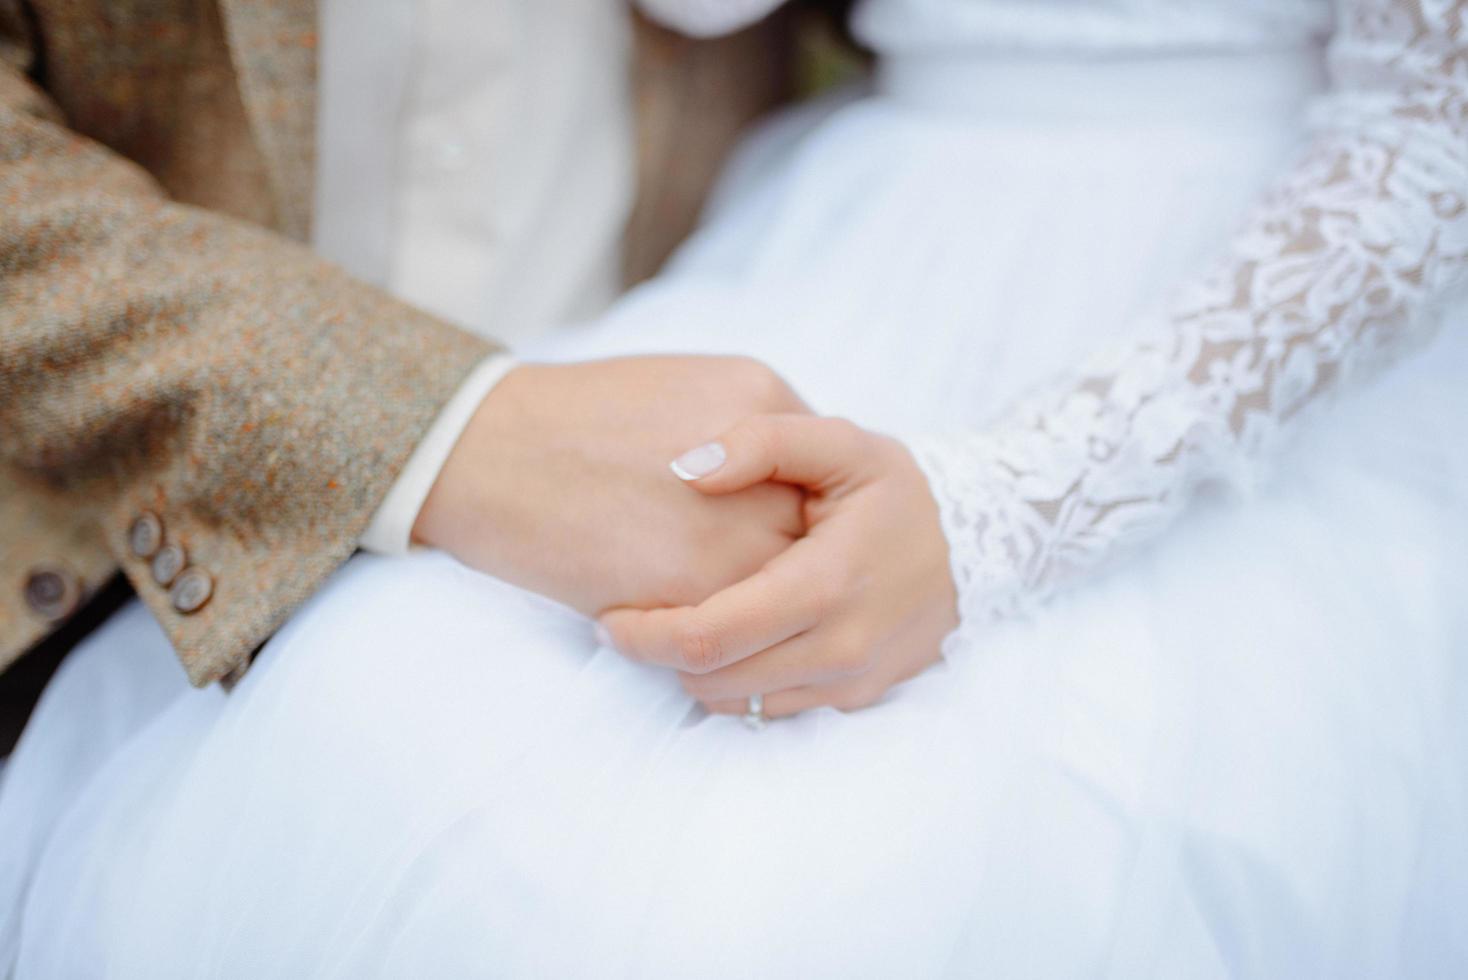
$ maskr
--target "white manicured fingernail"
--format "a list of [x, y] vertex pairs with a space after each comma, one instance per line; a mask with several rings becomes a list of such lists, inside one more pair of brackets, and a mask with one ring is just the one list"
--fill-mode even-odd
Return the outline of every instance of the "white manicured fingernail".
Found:
[[688, 451], [673, 461], [670, 466], [675, 475], [685, 481], [701, 479], [717, 471], [726, 461], [726, 450], [720, 442], [711, 442]]
[[611, 635], [607, 629], [600, 623], [594, 624], [594, 634], [595, 640], [598, 646], [615, 650]]

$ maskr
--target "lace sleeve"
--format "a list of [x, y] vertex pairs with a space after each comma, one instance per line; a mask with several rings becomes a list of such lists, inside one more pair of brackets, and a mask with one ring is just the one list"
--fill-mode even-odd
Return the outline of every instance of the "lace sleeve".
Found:
[[637, 0], [637, 5], [652, 18], [673, 29], [693, 37], [710, 37], [729, 33], [754, 24], [783, 4], [786, 0]]
[[1162, 316], [1140, 325], [1127, 344], [1100, 353], [1028, 396], [991, 427], [959, 436], [913, 439], [910, 446], [931, 483], [948, 537], [964, 629], [1025, 610], [1079, 572], [1166, 527], [1202, 482], [1247, 480], [1283, 431], [1306, 409], [1431, 335], [1446, 303], [1468, 277], [1468, 0], [1342, 0], [1330, 57], [1334, 86], [1312, 113], [1312, 139], [1302, 161], [1267, 194], [1210, 273], [1184, 286]]

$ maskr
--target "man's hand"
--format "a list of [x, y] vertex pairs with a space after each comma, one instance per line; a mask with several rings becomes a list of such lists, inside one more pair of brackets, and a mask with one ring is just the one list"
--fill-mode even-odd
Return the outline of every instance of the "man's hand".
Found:
[[593, 615], [616, 605], [646, 608], [692, 604], [753, 573], [803, 533], [802, 494], [789, 486], [766, 484], [717, 498], [690, 493], [669, 470], [665, 462], [686, 447], [704, 442], [751, 414], [808, 411], [795, 393], [765, 365], [743, 358], [639, 357], [564, 365], [522, 365], [506, 376], [483, 402], [444, 467], [414, 526], [414, 539], [449, 552], [467, 564]]

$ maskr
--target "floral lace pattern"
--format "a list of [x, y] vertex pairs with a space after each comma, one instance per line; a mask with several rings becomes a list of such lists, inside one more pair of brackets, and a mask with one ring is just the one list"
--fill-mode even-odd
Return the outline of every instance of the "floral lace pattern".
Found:
[[1211, 272], [1184, 286], [1157, 320], [1141, 325], [1128, 343], [1101, 352], [1027, 397], [986, 430], [913, 440], [912, 447], [935, 492], [949, 544], [964, 631], [1024, 611], [1088, 568], [1167, 527], [1203, 482], [1249, 482], [1282, 433], [1304, 412], [1432, 336], [1444, 308], [1468, 283], [1468, 0], [1338, 0], [1338, 27], [1329, 52], [1335, 85], [1314, 110], [1312, 140], [1303, 160], [1266, 195]]

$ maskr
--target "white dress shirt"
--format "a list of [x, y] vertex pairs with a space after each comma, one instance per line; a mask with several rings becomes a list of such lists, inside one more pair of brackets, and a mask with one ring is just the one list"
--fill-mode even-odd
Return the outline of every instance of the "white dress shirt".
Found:
[[[513, 345], [560, 323], [594, 315], [616, 295], [620, 282], [620, 240], [635, 188], [629, 73], [630, 34], [627, 7], [616, 0], [321, 0], [315, 240], [316, 249], [356, 275], [472, 331]], [[396, 554], [409, 548], [411, 528], [433, 483], [478, 404], [514, 362], [498, 354], [474, 369], [430, 429], [376, 513], [360, 544], [371, 550]]]

